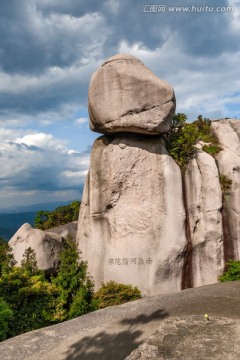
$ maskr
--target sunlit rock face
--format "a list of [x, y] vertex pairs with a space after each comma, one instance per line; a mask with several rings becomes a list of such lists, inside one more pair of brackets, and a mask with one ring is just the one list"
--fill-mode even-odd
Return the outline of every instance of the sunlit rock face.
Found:
[[89, 103], [90, 129], [104, 134], [122, 132], [128, 132], [157, 135], [165, 133], [169, 130], [175, 109], [175, 98], [173, 88], [166, 82], [155, 75], [140, 61], [131, 55], [119, 54], [108, 59], [93, 75], [90, 83], [89, 92]]
[[187, 203], [187, 209], [190, 231], [190, 239], [192, 247], [192, 253], [191, 257], [192, 267], [192, 285], [193, 287], [216, 283], [224, 268], [224, 247], [223, 238], [222, 211], [222, 193], [219, 178], [218, 170], [215, 159], [212, 156], [200, 150], [195, 159], [191, 160], [187, 168], [185, 175], [185, 188]]
[[216, 156], [217, 163], [220, 175], [226, 177], [222, 181], [229, 180], [233, 183], [228, 188], [223, 189], [223, 213], [225, 248], [225, 260], [233, 259], [238, 260], [240, 259], [240, 120], [230, 119], [225, 119], [212, 122], [211, 129], [217, 138], [222, 149]]
[[93, 277], [97, 288], [103, 283], [112, 279], [118, 282], [137, 285], [145, 295], [149, 295], [166, 291], [181, 290], [183, 255], [186, 246], [185, 229], [185, 213], [183, 205], [181, 174], [179, 167], [168, 154], [161, 137], [151, 138], [141, 135], [125, 135], [103, 136], [96, 140], [92, 150], [89, 174], [86, 181], [80, 214], [77, 238], [84, 259], [88, 261], [89, 271]]
[[21, 262], [23, 258], [23, 255], [26, 249], [30, 247], [36, 252], [37, 265], [39, 269], [48, 271], [50, 272], [55, 270], [58, 263], [59, 253], [62, 249], [62, 236], [55, 233], [47, 232], [37, 229], [32, 228], [30, 224], [26, 223], [22, 225], [9, 242], [9, 245], [12, 247], [14, 258], [17, 262], [17, 266], [21, 266]]

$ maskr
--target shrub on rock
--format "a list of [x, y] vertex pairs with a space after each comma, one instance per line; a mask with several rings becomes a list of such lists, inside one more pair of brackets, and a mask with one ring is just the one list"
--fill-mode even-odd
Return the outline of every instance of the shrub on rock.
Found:
[[103, 283], [101, 288], [96, 292], [94, 296], [98, 303], [99, 308], [101, 309], [110, 306], [118, 305], [141, 298], [141, 294], [140, 290], [136, 287], [134, 287], [131, 285], [119, 284], [113, 281], [110, 281], [104, 284], [105, 283]]

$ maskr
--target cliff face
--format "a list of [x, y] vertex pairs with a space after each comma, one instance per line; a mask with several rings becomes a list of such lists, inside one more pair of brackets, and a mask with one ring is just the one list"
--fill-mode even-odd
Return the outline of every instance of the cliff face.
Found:
[[103, 136], [95, 141], [92, 152], [90, 169], [86, 183], [80, 213], [77, 239], [84, 258], [88, 260], [89, 271], [95, 281], [96, 287], [100, 287], [101, 283], [113, 279], [118, 282], [136, 284], [144, 293], [150, 295], [164, 291], [173, 291], [181, 288], [183, 257], [186, 246], [186, 240], [184, 224], [185, 220], [180, 169], [173, 159], [167, 154], [162, 137], [151, 138], [140, 135], [126, 135], [110, 136], [112, 137]]
[[222, 214], [222, 193], [219, 178], [218, 168], [214, 158], [203, 151], [199, 151], [195, 159], [191, 160], [187, 168], [185, 175], [185, 195], [187, 200], [186, 215], [190, 230], [190, 237], [192, 252], [190, 256], [192, 267], [189, 276], [191, 276], [193, 287], [210, 284], [217, 282], [217, 278], [221, 275], [224, 267], [224, 258]]
[[226, 260], [231, 259], [240, 260], [240, 121], [238, 120], [228, 119], [226, 120], [222, 120], [212, 123], [211, 127], [213, 132], [217, 138], [222, 149], [223, 150], [216, 155], [216, 159], [219, 170], [220, 177], [225, 177], [231, 181], [231, 185], [227, 188], [223, 189], [223, 230], [225, 257]]
[[104, 282], [111, 280], [137, 285], [144, 295], [152, 295], [167, 291], [176, 291], [184, 288], [205, 285], [217, 282], [224, 269], [226, 259], [240, 259], [240, 120], [223, 120], [212, 122], [210, 131], [215, 135], [222, 149], [214, 158], [200, 149], [183, 172], [167, 152], [163, 135], [169, 127], [175, 102], [174, 93], [170, 85], [157, 79], [140, 61], [128, 55], [119, 55], [109, 59], [92, 77], [89, 92], [89, 107], [91, 128], [106, 134], [95, 141], [92, 149], [89, 174], [86, 181], [78, 223], [77, 242], [84, 259], [88, 261], [89, 271], [93, 277], [97, 288]]

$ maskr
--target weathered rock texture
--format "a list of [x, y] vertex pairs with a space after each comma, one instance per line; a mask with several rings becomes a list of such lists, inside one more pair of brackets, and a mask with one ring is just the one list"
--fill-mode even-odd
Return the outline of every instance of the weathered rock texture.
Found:
[[120, 54], [110, 58], [103, 64], [101, 68], [94, 73], [91, 80], [89, 90], [89, 104], [90, 128], [94, 131], [106, 134], [116, 132], [130, 132], [148, 134], [160, 134], [165, 133], [169, 130], [175, 109], [175, 98], [173, 88], [167, 83], [156, 76], [140, 61], [134, 57], [129, 55]]
[[147, 360], [151, 359], [166, 360], [173, 360], [177, 359], [192, 360], [206, 359], [213, 360], [223, 360], [225, 359], [238, 360], [240, 351], [239, 339], [240, 333], [240, 326], [236, 321], [226, 318], [213, 318], [209, 321], [206, 321], [203, 316], [187, 316], [183, 317], [171, 318], [163, 321], [160, 326], [144, 344], [139, 346], [139, 348], [131, 353], [125, 360]]
[[181, 284], [183, 257], [186, 245], [185, 229], [184, 225], [185, 217], [183, 202], [181, 175], [180, 169], [167, 152], [164, 145], [164, 140], [160, 137], [153, 138], [142, 135], [123, 135], [103, 136], [95, 141], [91, 155], [90, 169], [85, 186], [80, 213], [77, 239], [84, 258], [88, 261], [89, 271], [93, 277], [97, 288], [103, 283], [113, 279], [118, 282], [137, 285], [145, 295], [149, 295], [166, 291], [180, 290]]
[[218, 282], [218, 277], [222, 274], [224, 267], [223, 230], [222, 223], [222, 193], [219, 178], [218, 169], [214, 158], [203, 151], [199, 151], [196, 158], [189, 162], [185, 175], [185, 188], [187, 203], [187, 213], [190, 230], [190, 239], [192, 247], [192, 256], [191, 260], [192, 266], [192, 286], [194, 287]]
[[59, 254], [62, 248], [62, 236], [55, 233], [45, 232], [41, 230], [32, 228], [29, 224], [26, 223], [16, 232], [9, 242], [9, 244], [12, 248], [14, 257], [17, 262], [17, 265], [21, 266], [22, 257], [26, 249], [30, 247], [35, 250], [36, 254], [38, 268], [42, 270], [46, 270], [50, 271], [55, 269], [58, 262]]
[[223, 150], [215, 156], [216, 158], [220, 174], [225, 176], [232, 181], [231, 188], [223, 190], [223, 212], [225, 253], [225, 260], [233, 259], [240, 260], [240, 120], [225, 119], [223, 120], [211, 122], [211, 128], [218, 140], [220, 145]]
[[[185, 323], [179, 323], [180, 330], [176, 329], [177, 322], [174, 318], [168, 328], [174, 330], [165, 334], [166, 338], [162, 345], [166, 351], [169, 345], [173, 352], [179, 351], [196, 351], [196, 347], [204, 344], [210, 351], [203, 357], [197, 356], [197, 360], [206, 360], [215, 349], [214, 360], [239, 360], [239, 340], [240, 318], [239, 306], [240, 290], [240, 281], [235, 281], [216, 284], [193, 289], [188, 289], [181, 292], [156, 295], [152, 297], [147, 297], [121, 305], [113, 306], [86, 314], [77, 318], [17, 336], [0, 343], [1, 360], [117, 360], [123, 360], [143, 343], [148, 343], [148, 339], [167, 317], [168, 321], [175, 317], [184, 317]], [[185, 356], [179, 357], [175, 356], [174, 360], [186, 360]], [[203, 316], [207, 312], [211, 321], [206, 321]], [[188, 315], [195, 315], [193, 319], [200, 319], [194, 323]], [[182, 338], [187, 349], [181, 348]], [[219, 317], [224, 317], [227, 322], [219, 321]], [[238, 349], [237, 358], [233, 357], [234, 352]], [[146, 358], [152, 360], [157, 358]], [[189, 359], [194, 360], [194, 356]], [[170, 359], [166, 356], [165, 360]], [[197, 341], [193, 341], [196, 337]]]
[[53, 233], [58, 234], [62, 237], [66, 239], [68, 237], [70, 237], [75, 243], [76, 239], [77, 227], [78, 222], [77, 221], [73, 221], [73, 222], [55, 227], [48, 230], [45, 230], [46, 233]]

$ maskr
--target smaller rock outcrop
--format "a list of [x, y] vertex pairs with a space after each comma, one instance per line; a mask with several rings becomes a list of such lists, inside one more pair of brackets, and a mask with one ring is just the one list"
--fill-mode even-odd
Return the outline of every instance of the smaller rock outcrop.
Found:
[[68, 237], [70, 237], [75, 243], [76, 239], [77, 227], [78, 222], [76, 221], [74, 221], [69, 223], [55, 227], [45, 231], [47, 233], [53, 233], [58, 234], [62, 237], [66, 239]]
[[21, 263], [25, 250], [30, 247], [36, 252], [37, 264], [39, 269], [52, 272], [56, 267], [58, 263], [59, 253], [62, 248], [62, 236], [58, 234], [51, 232], [45, 232], [41, 230], [32, 228], [30, 224], [26, 223], [22, 225], [9, 242], [9, 244], [12, 248], [13, 254], [18, 266], [22, 264]]
[[120, 132], [129, 132], [155, 135], [165, 133], [169, 130], [175, 109], [175, 97], [173, 89], [169, 84], [155, 75], [139, 60], [132, 55], [119, 54], [108, 59], [93, 75], [90, 83], [89, 92], [89, 106], [90, 126], [91, 130], [105, 134]]

